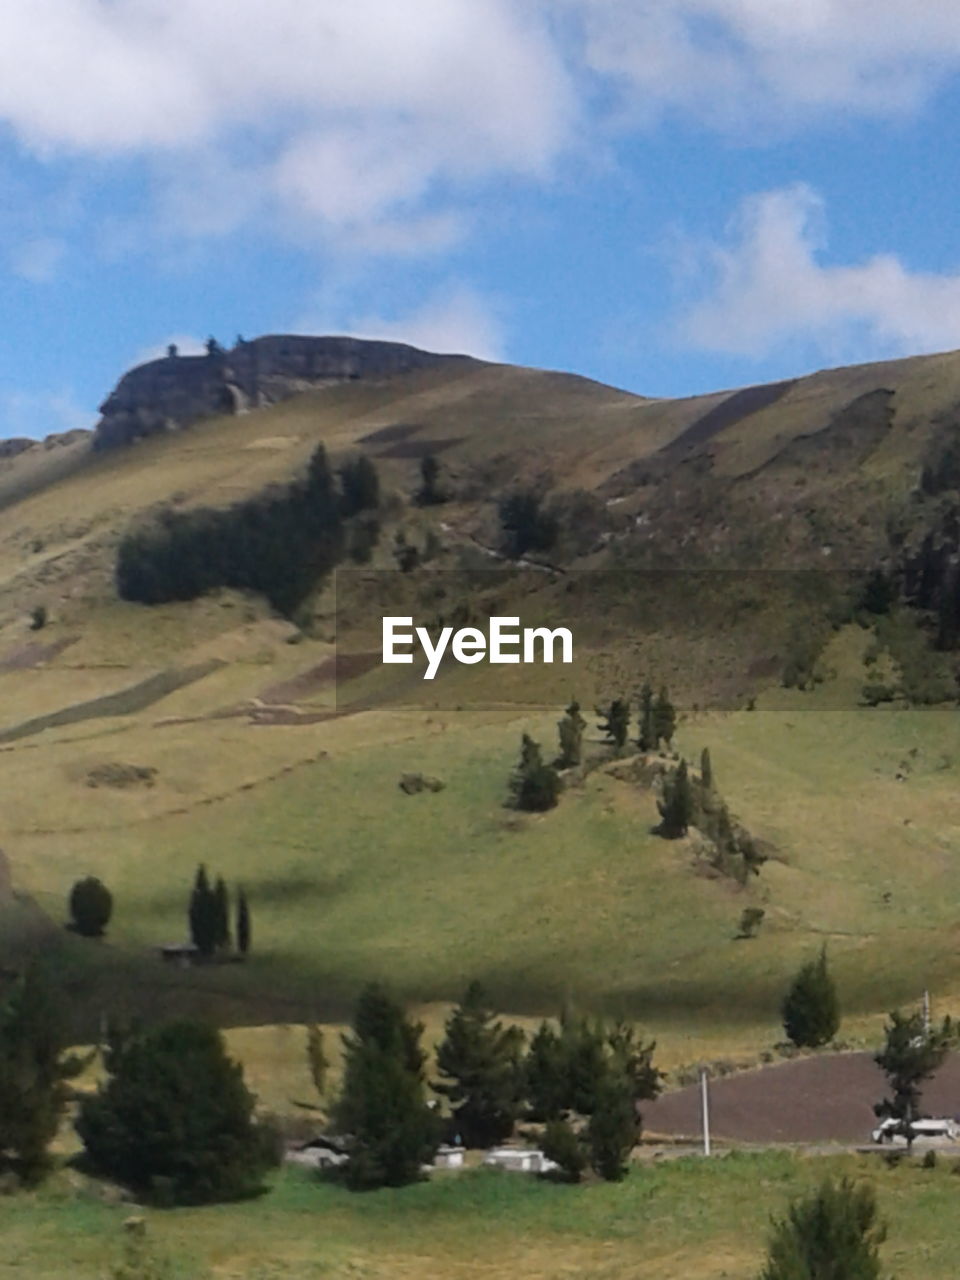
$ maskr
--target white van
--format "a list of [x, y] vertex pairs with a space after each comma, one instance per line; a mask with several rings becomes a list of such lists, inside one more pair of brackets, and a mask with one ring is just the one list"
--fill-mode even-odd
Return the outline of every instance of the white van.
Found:
[[[924, 1118], [914, 1121], [912, 1127], [915, 1144], [942, 1144], [960, 1141], [960, 1125], [955, 1120], [947, 1118]], [[872, 1142], [879, 1144], [888, 1143], [899, 1145], [907, 1145], [906, 1135], [900, 1131], [903, 1122], [893, 1117], [886, 1117], [871, 1134]]]

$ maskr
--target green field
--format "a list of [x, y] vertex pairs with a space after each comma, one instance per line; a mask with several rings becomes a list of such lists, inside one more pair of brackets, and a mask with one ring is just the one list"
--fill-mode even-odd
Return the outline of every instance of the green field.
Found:
[[[722, 1156], [707, 1162], [695, 1157], [635, 1168], [624, 1183], [559, 1186], [514, 1175], [487, 1171], [435, 1176], [431, 1183], [357, 1196], [296, 1171], [284, 1172], [267, 1195], [254, 1203], [148, 1213], [147, 1231], [154, 1250], [174, 1262], [173, 1280], [271, 1280], [275, 1277], [398, 1280], [433, 1274], [451, 1278], [573, 1276], [594, 1280], [739, 1280], [760, 1270], [770, 1218], [826, 1174], [873, 1178], [890, 1235], [882, 1253], [886, 1273], [898, 1280], [948, 1280], [956, 1275], [955, 1178], [947, 1162], [930, 1171], [914, 1163], [893, 1168], [855, 1157], [801, 1158], [785, 1153]], [[77, 1175], [63, 1174], [41, 1192], [0, 1200], [0, 1230], [5, 1244], [0, 1274], [100, 1279], [120, 1252], [123, 1221], [137, 1208], [104, 1201], [100, 1192]]]

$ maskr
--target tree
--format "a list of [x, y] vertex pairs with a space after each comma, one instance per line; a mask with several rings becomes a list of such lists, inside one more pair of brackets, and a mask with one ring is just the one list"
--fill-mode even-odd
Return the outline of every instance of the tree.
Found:
[[34, 964], [19, 978], [0, 1007], [0, 1164], [12, 1168], [26, 1184], [37, 1182], [48, 1169], [48, 1147], [56, 1135], [66, 1103], [65, 1081], [76, 1074], [82, 1064], [63, 1056], [65, 1038], [57, 999], [46, 972]]
[[326, 1089], [327, 1075], [330, 1064], [325, 1052], [323, 1032], [317, 1024], [309, 1024], [306, 1029], [307, 1042], [306, 1049], [307, 1060], [311, 1078], [318, 1096], [322, 1099]]
[[236, 922], [236, 931], [237, 949], [242, 956], [246, 957], [250, 950], [251, 942], [251, 923], [248, 902], [245, 892], [241, 887], [238, 894]]
[[619, 1181], [626, 1175], [628, 1168], [627, 1162], [637, 1137], [637, 1120], [633, 1097], [628, 1081], [616, 1073], [611, 1073], [601, 1084], [598, 1090], [595, 1105], [588, 1123], [587, 1134], [591, 1165], [598, 1175], [607, 1181]]
[[84, 1099], [75, 1125], [93, 1168], [141, 1195], [162, 1203], [197, 1204], [240, 1198], [259, 1190], [265, 1172], [278, 1161], [266, 1133], [254, 1120], [254, 1099], [244, 1084], [242, 1068], [227, 1056], [220, 1032], [198, 1022], [178, 1021], [147, 1031], [136, 1031], [115, 1037], [106, 1058], [108, 1076], [95, 1095]]
[[654, 712], [654, 697], [652, 687], [648, 680], [641, 689], [639, 719], [639, 730], [637, 745], [642, 752], [651, 752], [656, 750], [658, 745]]
[[567, 1109], [568, 1089], [568, 1076], [564, 1046], [559, 1035], [547, 1021], [543, 1021], [533, 1037], [523, 1064], [523, 1086], [531, 1118], [540, 1121], [548, 1121], [561, 1118]]
[[788, 1038], [799, 1047], [820, 1047], [833, 1039], [839, 1029], [840, 1017], [836, 988], [827, 966], [825, 946], [817, 959], [802, 966], [790, 986], [782, 1004], [783, 1025]]
[[555, 544], [559, 531], [558, 521], [551, 514], [543, 510], [540, 496], [532, 490], [518, 490], [504, 497], [499, 504], [499, 514], [503, 535], [503, 552], [513, 558], [522, 557], [527, 551], [547, 551]]
[[449, 1099], [455, 1123], [466, 1147], [487, 1147], [502, 1141], [512, 1133], [521, 1099], [520, 1053], [523, 1036], [517, 1027], [505, 1027], [497, 1018], [480, 983], [472, 982], [446, 1022], [445, 1037], [437, 1048], [436, 1061], [442, 1080], [434, 1085], [435, 1091]]
[[704, 793], [708, 793], [713, 790], [714, 784], [712, 766], [709, 748], [704, 747], [701, 753], [700, 771], [701, 775], [701, 785]]
[[693, 816], [693, 798], [686, 761], [681, 759], [679, 767], [663, 779], [663, 794], [658, 803], [658, 808], [661, 818], [660, 833], [668, 839], [675, 839], [686, 835]]
[[188, 914], [191, 940], [202, 957], [213, 956], [217, 943], [217, 907], [215, 897], [210, 885], [205, 866], [201, 864], [197, 871], [188, 909]]
[[561, 769], [578, 767], [582, 760], [582, 743], [586, 722], [581, 713], [579, 703], [574, 699], [566, 709], [565, 717], [558, 723], [558, 729], [560, 752], [556, 766]]
[[[638, 1040], [636, 1027], [620, 1020], [607, 1032], [607, 1042], [610, 1052], [609, 1068], [614, 1076], [625, 1080], [634, 1103], [656, 1099], [661, 1092], [664, 1075], [653, 1063], [653, 1054], [656, 1048], [656, 1042]], [[639, 1134], [641, 1117], [635, 1106], [635, 1125]]]
[[918, 1118], [922, 1086], [938, 1070], [956, 1039], [956, 1031], [950, 1019], [946, 1018], [939, 1027], [927, 1027], [922, 1013], [905, 1014], [899, 1011], [890, 1013], [885, 1032], [885, 1046], [874, 1059], [886, 1076], [892, 1094], [874, 1107], [878, 1117], [893, 1117], [901, 1122], [900, 1132], [906, 1136], [909, 1149], [913, 1142], [913, 1122]]
[[415, 501], [418, 505], [425, 506], [442, 504], [447, 500], [446, 496], [440, 489], [438, 485], [440, 465], [435, 456], [430, 453], [422, 457], [420, 467], [422, 483], [415, 496]]
[[759, 1280], [880, 1280], [881, 1275], [878, 1248], [885, 1238], [885, 1228], [878, 1218], [875, 1193], [868, 1184], [857, 1185], [845, 1177], [837, 1183], [827, 1177], [813, 1193], [792, 1202], [785, 1217], [774, 1222], [770, 1238], [766, 1264]]
[[574, 1183], [578, 1183], [587, 1164], [587, 1157], [581, 1142], [568, 1121], [561, 1119], [553, 1119], [548, 1122], [545, 1128], [541, 1144], [541, 1148], [545, 1157], [558, 1165], [567, 1181]]
[[112, 894], [98, 878], [90, 876], [76, 882], [73, 886], [69, 897], [70, 929], [84, 937], [102, 937], [111, 917], [113, 904]]
[[599, 1020], [593, 1024], [587, 1017], [575, 1017], [565, 1010], [561, 1017], [561, 1042], [564, 1054], [566, 1075], [566, 1107], [582, 1115], [589, 1115], [595, 1110], [600, 1090], [608, 1075], [607, 1042], [605, 1026]]
[[231, 944], [229, 893], [223, 877], [218, 877], [213, 892], [213, 902], [212, 913], [214, 920], [215, 949], [228, 949]]
[[629, 732], [630, 710], [630, 703], [623, 699], [615, 699], [606, 707], [596, 707], [596, 711], [599, 721], [598, 727], [607, 737], [618, 753], [625, 746]]
[[540, 745], [524, 732], [522, 736], [520, 761], [510, 778], [510, 791], [514, 807], [521, 810], [535, 812], [544, 812], [556, 806], [563, 785], [554, 767], [543, 763]]
[[352, 1033], [343, 1037], [345, 1060], [342, 1092], [334, 1111], [335, 1124], [353, 1139], [346, 1171], [347, 1183], [355, 1189], [405, 1185], [420, 1179], [422, 1164], [432, 1159], [439, 1139], [436, 1119], [425, 1103], [423, 1071], [425, 1056], [419, 1042], [424, 1028], [407, 1020], [403, 1010], [378, 984], [369, 985], [361, 995], [356, 1008]]
[[342, 495], [342, 512], [344, 516], [349, 517], [366, 510], [376, 510], [380, 502], [380, 487], [379, 476], [375, 465], [367, 455], [361, 454], [355, 458], [347, 461], [340, 469], [340, 476]]
[[48, 620], [48, 611], [46, 606], [42, 604], [37, 604], [31, 611], [31, 620], [30, 629], [35, 631], [43, 629], [46, 625]]
[[670, 702], [666, 686], [662, 686], [653, 708], [654, 729], [658, 745], [662, 742], [668, 746], [672, 743], [676, 725], [676, 713], [672, 703]]
[[746, 907], [741, 915], [737, 937], [741, 939], [754, 939], [765, 916], [765, 909], [756, 907]]

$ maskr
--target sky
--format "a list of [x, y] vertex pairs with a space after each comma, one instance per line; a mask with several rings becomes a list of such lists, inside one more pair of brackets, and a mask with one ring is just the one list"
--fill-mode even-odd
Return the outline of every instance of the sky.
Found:
[[270, 332], [349, 333], [583, 374], [645, 395], [683, 395], [793, 376], [828, 366], [960, 347], [960, 5], [953, 0], [0, 0], [0, 436], [38, 435], [96, 423], [97, 408], [124, 370], [177, 342], [188, 353], [213, 334], [224, 344]]

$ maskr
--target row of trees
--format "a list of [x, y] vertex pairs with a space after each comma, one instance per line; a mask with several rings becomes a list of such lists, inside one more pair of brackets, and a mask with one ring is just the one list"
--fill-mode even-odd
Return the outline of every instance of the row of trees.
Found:
[[[546, 1143], [568, 1175], [578, 1177], [588, 1161], [602, 1178], [621, 1179], [641, 1125], [637, 1102], [658, 1096], [662, 1075], [651, 1063], [655, 1045], [637, 1038], [634, 1027], [621, 1022], [612, 1026], [565, 1014], [557, 1026], [543, 1022], [526, 1050], [523, 1031], [500, 1021], [479, 984], [472, 983], [448, 1020], [436, 1056], [435, 1092], [448, 1100], [451, 1115], [446, 1129], [467, 1147], [486, 1147], [510, 1137], [520, 1117], [547, 1122]], [[373, 984], [360, 996], [351, 1033], [344, 1037], [344, 1073], [342, 1091], [331, 1113], [338, 1129], [351, 1137], [345, 1177], [356, 1188], [405, 1184], [421, 1176], [421, 1165], [432, 1158], [445, 1127], [426, 1099], [426, 1054], [421, 1044], [423, 1025], [409, 1020], [401, 1006], [381, 987]]]
[[245, 892], [241, 887], [237, 895], [235, 918], [235, 933], [230, 930], [231, 907], [229, 890], [223, 878], [218, 876], [212, 887], [205, 866], [201, 864], [197, 870], [188, 906], [188, 918], [190, 938], [200, 956], [207, 958], [232, 948], [235, 940], [236, 950], [242, 957], [248, 955], [251, 944], [251, 923], [249, 906]]
[[345, 522], [361, 513], [376, 510], [380, 501], [379, 476], [373, 463], [364, 454], [344, 464], [335, 477], [322, 444], [313, 453], [304, 478], [224, 509], [204, 508], [182, 512], [163, 510], [153, 524], [135, 528], [120, 541], [116, 565], [116, 585], [121, 598], [148, 604], [194, 599], [221, 586], [261, 592], [280, 613], [291, 616], [323, 577], [343, 558], [347, 541]]
[[[656, 696], [649, 682], [644, 682], [639, 699], [636, 745], [641, 752], [653, 752], [672, 743], [676, 727], [676, 711], [669, 697], [667, 689], [664, 685]], [[616, 751], [622, 751], [629, 741], [632, 710], [630, 700], [619, 698], [595, 709], [600, 722], [599, 727]]]

